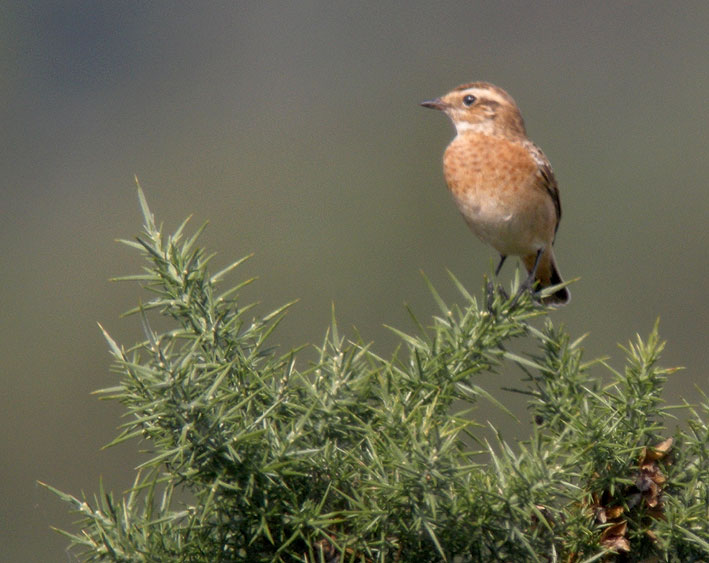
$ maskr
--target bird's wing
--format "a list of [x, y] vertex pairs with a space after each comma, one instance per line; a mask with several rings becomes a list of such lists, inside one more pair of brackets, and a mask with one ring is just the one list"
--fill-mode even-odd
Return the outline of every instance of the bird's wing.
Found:
[[540, 148], [530, 142], [528, 147], [533, 158], [537, 165], [537, 186], [545, 191], [553, 201], [556, 212], [556, 217], [555, 234], [558, 228], [562, 213], [558, 185], [553, 172], [551, 165], [549, 161]]

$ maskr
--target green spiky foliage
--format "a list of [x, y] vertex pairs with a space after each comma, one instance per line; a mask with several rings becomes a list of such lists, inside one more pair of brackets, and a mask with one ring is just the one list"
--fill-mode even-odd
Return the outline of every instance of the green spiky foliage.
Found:
[[[581, 339], [571, 340], [526, 293], [516, 303], [500, 292], [480, 302], [455, 279], [461, 304], [447, 305], [431, 287], [441, 313], [425, 326], [416, 320], [416, 335], [395, 330], [402, 344], [390, 358], [379, 357], [367, 345], [342, 336], [333, 320], [313, 363], [300, 367], [298, 348], [283, 353], [269, 346], [269, 337], [289, 306], [260, 317], [238, 299], [240, 286], [220, 292], [220, 282], [239, 262], [212, 275], [208, 268], [210, 256], [184, 233], [185, 224], [166, 238], [139, 191], [146, 228], [137, 241], [123, 241], [146, 256], [144, 273], [122, 279], [140, 282], [152, 297], [132, 312], [141, 319], [146, 339], [126, 349], [106, 334], [119, 384], [100, 393], [123, 404], [129, 420], [112, 444], [138, 439], [151, 455], [137, 470], [133, 489], [121, 497], [102, 489], [90, 502], [51, 488], [79, 514], [78, 532], [64, 532], [81, 561], [419, 562], [424, 561], [696, 561], [709, 559], [709, 400], [690, 407], [689, 423], [678, 429], [660, 395], [670, 371], [656, 365], [663, 346], [655, 327], [646, 341], [638, 338], [626, 347], [627, 362], [618, 372], [602, 361], [583, 362]], [[478, 383], [480, 375], [517, 365], [525, 375], [514, 387], [528, 397], [529, 437], [511, 445], [475, 420], [474, 406], [482, 399], [505, 407]], [[509, 352], [509, 343], [524, 338], [535, 350], [525, 355]], [[151, 314], [170, 320], [171, 329], [158, 333], [149, 324]]]

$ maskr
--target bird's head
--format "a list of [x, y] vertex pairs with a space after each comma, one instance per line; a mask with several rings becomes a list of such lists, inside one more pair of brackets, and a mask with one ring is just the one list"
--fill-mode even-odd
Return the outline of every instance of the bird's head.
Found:
[[439, 98], [422, 102], [422, 106], [443, 111], [452, 121], [456, 128], [458, 134], [468, 131], [491, 134], [499, 133], [526, 136], [525, 126], [520, 112], [513, 98], [502, 89], [487, 82], [475, 82], [459, 86], [447, 94]]

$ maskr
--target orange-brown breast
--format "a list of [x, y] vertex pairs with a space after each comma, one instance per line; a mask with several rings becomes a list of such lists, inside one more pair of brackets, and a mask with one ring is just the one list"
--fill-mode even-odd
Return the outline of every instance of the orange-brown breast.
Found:
[[556, 214], [553, 201], [540, 186], [541, 177], [536, 162], [522, 143], [513, 138], [470, 132], [466, 132], [457, 136], [446, 149], [444, 156], [444, 172], [446, 181], [458, 207], [475, 234], [502, 253], [518, 254], [533, 252], [534, 248], [551, 242], [556, 224]]
[[444, 172], [447, 184], [454, 196], [462, 192], [471, 190], [494, 193], [501, 190], [510, 191], [511, 196], [530, 182], [537, 169], [536, 163], [521, 143], [512, 141], [502, 137], [472, 133], [464, 133], [453, 140], [445, 151], [444, 160]]

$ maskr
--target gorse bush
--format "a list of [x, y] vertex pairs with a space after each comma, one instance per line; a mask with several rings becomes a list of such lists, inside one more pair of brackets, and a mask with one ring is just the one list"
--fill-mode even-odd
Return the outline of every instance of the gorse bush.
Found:
[[[663, 346], [655, 327], [648, 338], [628, 344], [626, 368], [617, 371], [601, 361], [583, 362], [581, 343], [553, 325], [544, 309], [525, 294], [515, 303], [500, 291], [478, 302], [458, 281], [461, 305], [447, 305], [431, 287], [441, 312], [426, 326], [415, 319], [419, 331], [414, 335], [395, 330], [402, 344], [390, 358], [381, 358], [361, 342], [346, 340], [333, 321], [314, 361], [302, 368], [297, 349], [282, 353], [269, 346], [269, 337], [289, 306], [258, 318], [237, 296], [243, 284], [219, 293], [220, 281], [241, 262], [212, 275], [207, 268], [211, 256], [195, 245], [199, 234], [185, 237], [185, 223], [171, 236], [162, 235], [140, 191], [146, 230], [136, 241], [123, 241], [143, 254], [148, 262], [142, 274], [121, 279], [141, 282], [152, 297], [132, 312], [141, 318], [146, 340], [126, 349], [106, 334], [119, 384], [100, 393], [123, 404], [129, 416], [114, 444], [137, 438], [149, 446], [150, 458], [138, 468], [133, 489], [121, 498], [102, 490], [89, 502], [51, 488], [80, 515], [79, 532], [65, 532], [82, 561], [259, 561], [288, 562], [557, 561], [574, 562], [600, 560], [688, 561], [709, 559], [709, 400], [691, 408], [687, 428], [670, 431], [668, 421], [675, 424], [660, 396], [670, 371], [656, 365]], [[471, 410], [480, 399], [500, 403], [476, 383], [480, 375], [512, 365], [522, 367], [524, 375], [516, 390], [528, 395], [530, 430], [528, 439], [513, 445], [498, 437], [490, 444]], [[534, 343], [535, 352], [521, 356], [508, 351], [510, 341], [524, 338]], [[172, 329], [157, 334], [148, 323], [149, 311], [171, 320]], [[600, 373], [613, 380], [603, 386]]]

